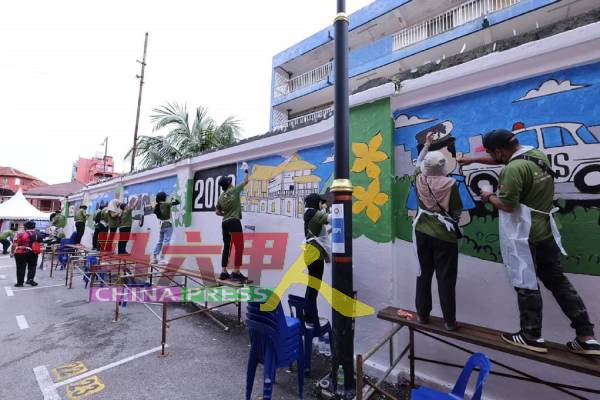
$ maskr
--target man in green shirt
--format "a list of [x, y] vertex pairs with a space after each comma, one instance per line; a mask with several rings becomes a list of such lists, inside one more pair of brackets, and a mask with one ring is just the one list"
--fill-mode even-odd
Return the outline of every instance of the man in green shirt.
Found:
[[82, 204], [78, 210], [75, 214], [74, 218], [76, 231], [77, 235], [75, 240], [75, 244], [80, 244], [85, 231], [85, 224], [88, 217], [87, 212], [87, 206]]
[[105, 232], [109, 229], [103, 220], [102, 222], [102, 212], [106, 206], [102, 203], [96, 204], [96, 210], [93, 216], [95, 230], [94, 231], [92, 243], [92, 250], [100, 250], [99, 240], [99, 236], [104, 232]]
[[[219, 197], [216, 208], [216, 214], [223, 217], [222, 224], [222, 232], [224, 245], [222, 256], [222, 270], [219, 279], [224, 280], [228, 279], [240, 281], [244, 281], [248, 279], [239, 271], [243, 260], [244, 242], [243, 233], [241, 222], [242, 215], [241, 210], [241, 193], [249, 181], [248, 170], [247, 164], [243, 163], [243, 167], [245, 177], [243, 182], [237, 186], [233, 186], [231, 177], [222, 177], [219, 181], [219, 185], [222, 191], [223, 191]], [[235, 247], [234, 271], [229, 275], [227, 268], [231, 251], [231, 247]]]
[[127, 255], [126, 249], [130, 236], [131, 229], [132, 225], [132, 208], [128, 207], [126, 203], [122, 203], [120, 206], [121, 211], [121, 215], [119, 231], [118, 254]]
[[59, 209], [55, 211], [55, 214], [52, 220], [52, 226], [56, 228], [56, 233], [55, 233], [58, 238], [63, 238], [65, 237], [64, 228], [65, 228], [67, 223], [67, 219], [66, 218], [62, 212], [63, 211]]
[[11, 246], [11, 242], [14, 236], [14, 232], [13, 231], [9, 229], [0, 233], [0, 243], [2, 243], [3, 249], [3, 253], [1, 254], [5, 255], [8, 254], [8, 250]]
[[[500, 175], [499, 194], [482, 191], [481, 196], [482, 202], [488, 202], [498, 209], [500, 214], [500, 237], [515, 239], [502, 244], [504, 261], [507, 266], [517, 293], [520, 315], [521, 331], [513, 334], [503, 333], [501, 339], [513, 345], [542, 353], [548, 352], [542, 336], [542, 299], [535, 275], [551, 291], [576, 332], [576, 338], [566, 344], [569, 350], [576, 353], [588, 355], [600, 355], [600, 343], [594, 339], [593, 325], [590, 321], [585, 305], [575, 289], [564, 274], [560, 262], [561, 250], [559, 236], [555, 238], [551, 228], [554, 191], [554, 173], [545, 154], [533, 147], [520, 145], [518, 139], [512, 132], [504, 130], [495, 130], [485, 135], [482, 142], [489, 156], [462, 160], [462, 165], [477, 162], [487, 164], [506, 164]], [[519, 245], [519, 235], [514, 234], [530, 223], [529, 236], [524, 247]], [[532, 275], [535, 287], [531, 289], [525, 280]], [[526, 268], [529, 264], [533, 263], [533, 268]]]
[[[166, 192], [160, 192], [156, 194], [156, 203], [154, 207], [154, 212], [159, 220], [160, 224], [159, 239], [155, 247], [151, 261], [153, 263], [157, 263], [166, 264], [165, 256], [162, 252], [164, 246], [169, 244], [173, 233], [173, 225], [171, 220], [172, 214], [172, 207], [180, 204], [179, 200], [173, 199], [168, 200]], [[160, 260], [158, 259], [160, 254]]]

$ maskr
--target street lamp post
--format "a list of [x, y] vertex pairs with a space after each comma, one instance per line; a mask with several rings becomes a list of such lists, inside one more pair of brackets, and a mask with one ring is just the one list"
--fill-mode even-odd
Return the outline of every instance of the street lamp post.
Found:
[[348, 74], [348, 17], [346, 13], [345, 0], [337, 0], [337, 13], [334, 24], [335, 36], [335, 103], [334, 126], [335, 163], [334, 180], [331, 187], [334, 199], [332, 209], [332, 263], [332, 287], [348, 297], [344, 299], [334, 294], [333, 301], [332, 318], [335, 348], [333, 353], [332, 378], [336, 378], [339, 365], [344, 369], [344, 378], [346, 392], [353, 392], [355, 387], [354, 370], [354, 324], [353, 317], [341, 315], [337, 310], [342, 310], [341, 306], [354, 296], [353, 285], [352, 238], [352, 185], [349, 179], [349, 97]]

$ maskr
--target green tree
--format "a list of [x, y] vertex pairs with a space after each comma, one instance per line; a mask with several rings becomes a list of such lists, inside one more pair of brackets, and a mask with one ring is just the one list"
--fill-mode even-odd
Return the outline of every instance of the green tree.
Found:
[[[187, 106], [176, 103], [167, 103], [155, 109], [150, 117], [153, 127], [153, 132], [168, 130], [165, 135], [143, 135], [139, 137], [136, 148], [136, 159], [140, 160], [139, 165], [144, 168], [156, 167], [183, 158], [197, 155], [203, 152], [234, 144], [239, 140], [241, 129], [239, 121], [233, 117], [229, 117], [219, 124], [213, 118], [208, 115], [208, 109], [199, 106], [195, 111], [194, 121], [190, 126]], [[125, 158], [130, 157], [133, 149], [130, 149]]]

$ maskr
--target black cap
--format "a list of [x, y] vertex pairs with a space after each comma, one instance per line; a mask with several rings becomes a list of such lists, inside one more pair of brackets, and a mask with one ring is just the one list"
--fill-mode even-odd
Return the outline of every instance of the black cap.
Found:
[[218, 185], [224, 190], [225, 190], [231, 185], [232, 181], [232, 180], [231, 176], [224, 176], [220, 178], [219, 181]]
[[505, 129], [498, 129], [490, 132], [484, 135], [483, 140], [483, 146], [488, 150], [493, 150], [503, 148], [508, 148], [518, 144], [518, 140], [513, 132], [509, 131]]
[[319, 207], [319, 203], [327, 201], [327, 198], [317, 193], [312, 193], [307, 196], [304, 198], [305, 207], [312, 208], [317, 208]]

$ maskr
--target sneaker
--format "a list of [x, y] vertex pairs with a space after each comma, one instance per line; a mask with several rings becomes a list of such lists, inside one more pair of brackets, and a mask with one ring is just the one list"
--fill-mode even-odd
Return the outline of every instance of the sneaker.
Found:
[[231, 280], [240, 281], [246, 281], [247, 279], [246, 275], [245, 277], [241, 272], [238, 272], [234, 271], [233, 273], [232, 271], [230, 278]]
[[23, 287], [23, 283], [17, 283], [13, 286], [16, 287]]
[[458, 330], [459, 326], [459, 325], [456, 321], [448, 322], [446, 320], [445, 325], [446, 332], [447, 331], [454, 331]]
[[524, 348], [528, 350], [540, 353], [547, 353], [548, 350], [546, 346], [543, 338], [539, 338], [535, 340], [531, 340], [525, 337], [522, 331], [512, 334], [506, 333], [502, 333], [501, 338], [506, 342], [512, 345], [519, 347]]
[[428, 324], [429, 322], [429, 316], [425, 316], [417, 315], [417, 319], [416, 319], [418, 323], [423, 324]]
[[153, 264], [157, 264], [157, 257], [158, 256], [154, 255], [151, 258], [150, 263]]
[[566, 345], [569, 350], [570, 351], [577, 354], [597, 356], [600, 356], [600, 344], [596, 339], [591, 339], [586, 341], [582, 341], [576, 338], [572, 341], [568, 342]]
[[231, 277], [229, 273], [225, 271], [226, 272], [221, 272], [221, 274], [219, 276], [219, 280], [229, 280]]
[[36, 281], [31, 280], [29, 281], [28, 281], [25, 283], [34, 287], [39, 285], [37, 284], [39, 283], [34, 282]]

